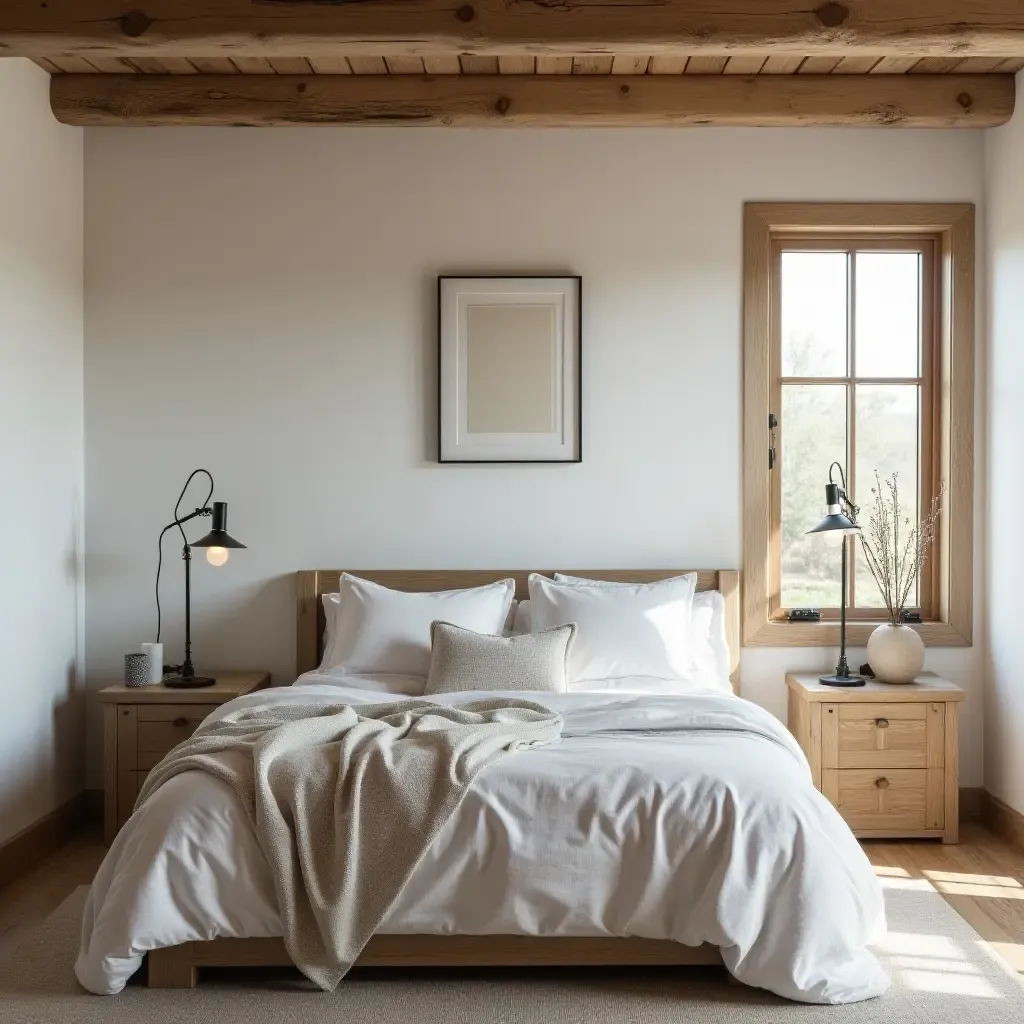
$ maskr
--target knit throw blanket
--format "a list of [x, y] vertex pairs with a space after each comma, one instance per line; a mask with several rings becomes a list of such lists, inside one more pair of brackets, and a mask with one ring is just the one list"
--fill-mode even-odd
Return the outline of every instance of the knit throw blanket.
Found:
[[287, 951], [301, 971], [324, 990], [333, 990], [389, 913], [420, 860], [459, 806], [478, 772], [522, 747], [553, 742], [561, 736], [562, 717], [536, 703], [511, 699], [487, 699], [447, 707], [417, 700], [362, 706], [335, 704], [270, 705], [239, 710], [201, 728], [173, 750], [151, 771], [139, 795], [137, 807], [170, 778], [184, 771], [203, 770], [230, 784], [245, 807], [272, 870]]

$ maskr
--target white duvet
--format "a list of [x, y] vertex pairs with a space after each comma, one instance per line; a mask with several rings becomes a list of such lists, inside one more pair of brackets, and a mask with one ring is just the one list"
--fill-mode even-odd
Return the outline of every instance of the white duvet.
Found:
[[[738, 980], [795, 1000], [833, 1004], [878, 996], [889, 982], [867, 945], [885, 934], [882, 891], [860, 846], [831, 804], [813, 788], [805, 758], [784, 728], [767, 711], [731, 695], [702, 690], [683, 696], [596, 692], [527, 695], [565, 717], [562, 742], [524, 751], [483, 772], [457, 813], [414, 872], [382, 931], [409, 934], [509, 934], [563, 936], [634, 936], [719, 945], [725, 964]], [[86, 989], [103, 994], [119, 992], [149, 949], [221, 937], [278, 936], [281, 932], [269, 868], [241, 805], [227, 785], [199, 771], [171, 779], [139, 808], [117, 837], [95, 878], [85, 910], [77, 976]], [[239, 706], [323, 700], [380, 703], [383, 694], [337, 680], [258, 692], [223, 705], [217, 716]], [[458, 693], [428, 698], [453, 704], [482, 695]]]

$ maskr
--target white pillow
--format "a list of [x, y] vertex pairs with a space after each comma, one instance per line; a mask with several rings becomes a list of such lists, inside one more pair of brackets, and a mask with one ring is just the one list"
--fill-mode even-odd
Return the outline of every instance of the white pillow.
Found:
[[321, 670], [325, 670], [331, 665], [335, 663], [336, 657], [334, 653], [337, 641], [338, 621], [341, 604], [341, 593], [323, 593], [322, 600], [325, 616], [325, 622], [323, 650], [324, 652], [320, 666]]
[[514, 598], [511, 602], [508, 614], [502, 630], [503, 635], [507, 637], [513, 635], [515, 628], [515, 622], [518, 615], [518, 607], [519, 603]]
[[387, 674], [426, 677], [429, 668], [431, 622], [440, 619], [479, 633], [501, 634], [508, 616], [515, 591], [515, 580], [507, 579], [477, 588], [436, 592], [415, 593], [393, 590], [348, 574], [343, 574], [335, 617], [335, 627], [320, 670], [357, 675]]
[[531, 608], [530, 601], [527, 599], [517, 603], [512, 629], [512, 635], [518, 635], [525, 634], [531, 632]]
[[[732, 692], [731, 673], [731, 661], [725, 626], [725, 601], [720, 591], [702, 591], [694, 594], [690, 624], [691, 655], [693, 664], [692, 673], [701, 677], [693, 681], [705, 681]], [[554, 581], [587, 585], [598, 585], [614, 587], [623, 585], [615, 582], [595, 580], [554, 573]], [[520, 616], [517, 611], [517, 625]]]
[[[336, 592], [321, 594], [325, 615], [325, 625], [323, 641], [323, 656], [319, 667], [321, 671], [326, 671], [337, 662], [336, 638], [338, 631], [338, 621], [341, 605], [341, 594]], [[513, 599], [501, 634], [508, 637], [517, 632], [529, 633], [529, 609], [525, 612], [527, 628], [516, 630], [516, 624], [519, 620], [519, 602]]]
[[699, 671], [713, 680], [716, 685], [732, 692], [730, 648], [727, 640], [725, 624], [725, 603], [723, 595], [718, 590], [697, 592], [694, 597], [691, 624], [691, 639], [693, 646], [693, 656]]
[[692, 681], [693, 672], [689, 626], [697, 575], [691, 574], [651, 584], [618, 584], [610, 586], [599, 581], [573, 582], [551, 580], [536, 573], [529, 576], [532, 630], [537, 632], [575, 621], [579, 630], [569, 659], [568, 680], [570, 689], [588, 689], [588, 684], [632, 675]]

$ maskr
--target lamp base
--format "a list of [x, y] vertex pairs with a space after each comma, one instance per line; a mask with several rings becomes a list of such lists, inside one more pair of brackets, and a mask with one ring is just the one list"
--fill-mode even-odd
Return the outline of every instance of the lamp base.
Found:
[[179, 676], [168, 676], [163, 679], [163, 685], [170, 688], [179, 688], [183, 689], [192, 688], [199, 688], [215, 685], [216, 679], [212, 677], [192, 676], [187, 677]]
[[860, 676], [851, 674], [847, 676], [841, 676], [833, 675], [818, 677], [821, 684], [838, 687], [859, 687], [865, 685], [865, 679]]

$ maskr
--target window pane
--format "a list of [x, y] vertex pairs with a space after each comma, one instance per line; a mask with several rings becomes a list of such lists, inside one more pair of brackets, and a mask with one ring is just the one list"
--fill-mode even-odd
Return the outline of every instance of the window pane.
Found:
[[[919, 472], [919, 388], [915, 385], [861, 385], [856, 385], [856, 472], [854, 484], [854, 499], [861, 509], [860, 520], [866, 535], [874, 501], [873, 489], [877, 488], [875, 472], [881, 480], [883, 497], [889, 497], [887, 481], [896, 472], [901, 513], [901, 537], [905, 537], [909, 529], [904, 520], [916, 525], [918, 518]], [[858, 542], [855, 576], [855, 604], [862, 607], [883, 607], [884, 603], [866, 564]], [[916, 586], [907, 602], [912, 606], [918, 603]]]
[[825, 514], [824, 493], [830, 464], [835, 460], [845, 465], [847, 454], [846, 385], [783, 385], [779, 438], [781, 453], [781, 603], [783, 607], [838, 607], [840, 594], [840, 536], [834, 532], [807, 536], [807, 531], [817, 525]]
[[857, 376], [882, 377], [915, 377], [919, 375], [920, 352], [920, 299], [921, 257], [919, 253], [876, 252], [856, 253], [855, 365]]
[[848, 254], [844, 252], [782, 252], [781, 257], [781, 367], [783, 376], [845, 376], [847, 372], [847, 348]]

